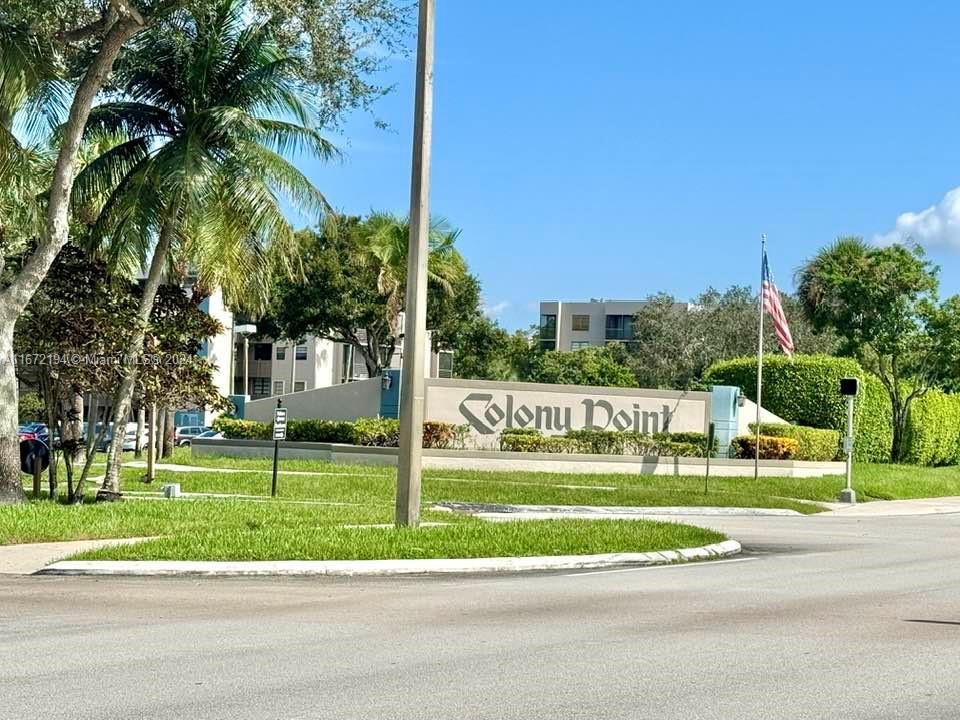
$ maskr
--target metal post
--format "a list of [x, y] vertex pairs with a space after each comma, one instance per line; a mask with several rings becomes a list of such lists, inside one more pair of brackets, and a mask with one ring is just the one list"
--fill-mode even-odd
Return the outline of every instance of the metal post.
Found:
[[854, 430], [854, 405], [855, 397], [852, 395], [847, 395], [847, 427], [846, 436], [844, 439], [844, 448], [846, 456], [846, 487], [841, 493], [840, 502], [856, 504], [856, 494], [852, 487], [852, 461]]
[[714, 422], [709, 422], [708, 431], [706, 442], [706, 461], [705, 476], [704, 493], [708, 494], [708, 485], [710, 474], [710, 462], [715, 435], [715, 426]]
[[[35, 455], [33, 459], [32, 467], [33, 473], [33, 491], [34, 499], [39, 499], [41, 491], [42, 463], [39, 456]], [[51, 497], [51, 500], [56, 499]]]
[[400, 433], [395, 522], [397, 526], [418, 526], [420, 512], [422, 440], [425, 397], [424, 352], [426, 329], [427, 271], [429, 220], [429, 184], [431, 140], [435, 0], [421, 0], [419, 7], [415, 109], [411, 185], [410, 234], [409, 238], [404, 348], [405, 362], [401, 374], [400, 405]]
[[[277, 440], [275, 435], [274, 444], [274, 449], [272, 473], [271, 493], [271, 497], [276, 497], [277, 491], [278, 462], [279, 458], [279, 440]], [[277, 397], [277, 408], [281, 408], [281, 397]]]

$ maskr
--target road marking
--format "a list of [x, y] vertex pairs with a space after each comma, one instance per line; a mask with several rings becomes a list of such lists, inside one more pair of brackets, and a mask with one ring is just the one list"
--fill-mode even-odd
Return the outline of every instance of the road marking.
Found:
[[748, 558], [740, 558], [721, 560], [670, 564], [631, 568], [621, 568], [617, 569], [568, 573], [561, 575], [564, 577], [575, 577], [592, 575], [631, 572], [650, 570], [700, 566], [705, 567], [719, 564], [748, 562], [760, 559], [752, 556]]

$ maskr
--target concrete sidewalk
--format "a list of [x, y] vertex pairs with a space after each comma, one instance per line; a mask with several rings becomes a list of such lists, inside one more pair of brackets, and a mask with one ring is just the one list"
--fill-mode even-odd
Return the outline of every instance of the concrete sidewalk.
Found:
[[130, 544], [151, 538], [128, 538], [126, 539], [102, 539], [62, 542], [38, 543], [11, 545], [0, 545], [0, 574], [31, 574], [65, 557], [81, 552], [114, 545]]
[[828, 503], [832, 510], [817, 514], [817, 517], [842, 516], [847, 517], [906, 516], [950, 514], [960, 513], [960, 497], [943, 497], [939, 498], [931, 498], [889, 501], [874, 501], [849, 505], [838, 503]]

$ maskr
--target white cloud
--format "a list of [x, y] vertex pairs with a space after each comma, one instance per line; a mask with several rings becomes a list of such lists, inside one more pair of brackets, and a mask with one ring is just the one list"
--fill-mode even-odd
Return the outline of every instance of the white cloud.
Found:
[[483, 312], [491, 319], [496, 319], [512, 305], [509, 301], [502, 301], [493, 305], [483, 304]]
[[960, 186], [949, 191], [939, 203], [918, 212], [904, 212], [897, 217], [894, 229], [887, 233], [874, 235], [874, 242], [880, 244], [888, 244], [904, 242], [909, 240], [926, 247], [934, 247], [941, 246], [960, 251]]

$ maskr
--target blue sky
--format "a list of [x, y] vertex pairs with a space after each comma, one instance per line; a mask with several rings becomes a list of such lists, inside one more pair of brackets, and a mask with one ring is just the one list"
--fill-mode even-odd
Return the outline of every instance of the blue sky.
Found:
[[[569, 0], [438, 0], [432, 210], [462, 229], [460, 248], [482, 283], [489, 311], [510, 329], [536, 323], [539, 299], [638, 298], [663, 290], [687, 300], [709, 285], [757, 284], [760, 233], [768, 234], [771, 267], [781, 286], [791, 288], [794, 269], [838, 234], [858, 234], [870, 239], [908, 235], [924, 243], [941, 268], [942, 294], [960, 293], [960, 193], [947, 195], [960, 184], [960, 96], [957, 92], [960, 9], [958, 3], [804, 2], [649, 3], [620, 0], [586, 3]], [[398, 59], [385, 78], [396, 90], [376, 106], [376, 115], [391, 124], [389, 131], [375, 129], [371, 116], [355, 115], [344, 126], [344, 162], [307, 169], [337, 209], [357, 214], [373, 209], [408, 212], [414, 61]]]

